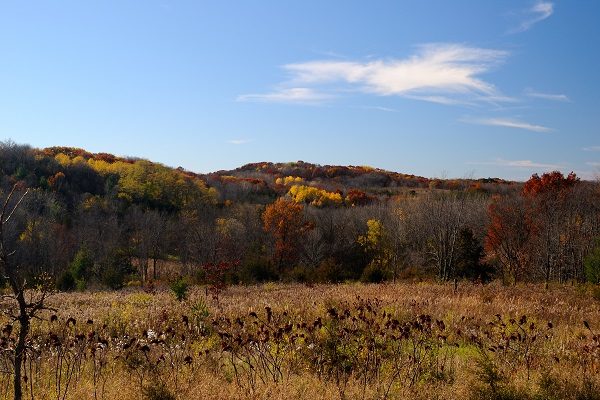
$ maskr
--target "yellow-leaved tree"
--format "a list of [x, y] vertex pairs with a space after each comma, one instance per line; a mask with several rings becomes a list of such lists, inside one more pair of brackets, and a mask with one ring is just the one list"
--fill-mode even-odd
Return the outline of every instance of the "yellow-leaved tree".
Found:
[[297, 203], [306, 203], [317, 207], [336, 206], [343, 204], [343, 199], [340, 193], [334, 192], [329, 192], [325, 190], [310, 186], [302, 185], [293, 185], [288, 192], [289, 196]]
[[365, 269], [363, 273], [362, 280], [370, 282], [380, 282], [389, 278], [391, 274], [392, 262], [394, 257], [388, 234], [383, 225], [378, 219], [369, 219], [367, 222], [367, 234], [358, 236], [358, 242], [371, 257], [371, 261]]

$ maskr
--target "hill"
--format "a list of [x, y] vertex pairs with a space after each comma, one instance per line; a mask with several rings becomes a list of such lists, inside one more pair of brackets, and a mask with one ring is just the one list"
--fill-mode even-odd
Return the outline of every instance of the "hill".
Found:
[[99, 196], [112, 195], [126, 202], [164, 210], [178, 210], [192, 202], [240, 202], [266, 204], [283, 195], [288, 194], [298, 201], [320, 206], [363, 205], [395, 196], [414, 195], [423, 190], [466, 190], [495, 193], [518, 184], [497, 178], [477, 179], [446, 179], [428, 178], [364, 166], [318, 165], [301, 161], [285, 163], [262, 162], [247, 164], [233, 170], [201, 174], [134, 157], [120, 157], [107, 153], [92, 153], [83, 149], [68, 147], [53, 147], [38, 149], [5, 142], [0, 151], [0, 171], [4, 180], [23, 180], [28, 186], [53, 191], [72, 201], [72, 197], [86, 194]]
[[[368, 166], [356, 166], [322, 165], [298, 161], [286, 163], [261, 162], [248, 164], [230, 171], [220, 171], [204, 175], [207, 185], [216, 188], [224, 200], [238, 200], [250, 198], [263, 202], [270, 202], [276, 197], [287, 193], [293, 197], [306, 199], [309, 204], [316, 198], [331, 196], [336, 193], [341, 196], [343, 205], [365, 205], [377, 199], [382, 200], [395, 196], [414, 195], [423, 190], [467, 190], [492, 193], [505, 190], [511, 186], [520, 186], [516, 183], [497, 178], [473, 179], [447, 179], [429, 178], [385, 170]], [[312, 188], [322, 191], [316, 193]], [[335, 204], [335, 200], [328, 203]], [[317, 200], [314, 204], [320, 204]]]
[[19, 250], [15, 255], [26, 276], [34, 277], [42, 271], [49, 274], [63, 290], [92, 285], [119, 287], [129, 282], [169, 281], [178, 273], [195, 282], [220, 281], [251, 283], [272, 280], [315, 282], [336, 282], [359, 279], [373, 282], [401, 278], [448, 280], [452, 278], [556, 281], [596, 279], [596, 272], [586, 271], [585, 258], [595, 253], [595, 242], [600, 235], [599, 185], [555, 172], [532, 176], [525, 184], [497, 179], [433, 179], [364, 166], [321, 165], [303, 162], [279, 163], [264, 162], [248, 164], [229, 171], [200, 174], [146, 160], [66, 147], [34, 148], [9, 142], [0, 144], [0, 198], [6, 199], [12, 189], [29, 194], [2, 245]]

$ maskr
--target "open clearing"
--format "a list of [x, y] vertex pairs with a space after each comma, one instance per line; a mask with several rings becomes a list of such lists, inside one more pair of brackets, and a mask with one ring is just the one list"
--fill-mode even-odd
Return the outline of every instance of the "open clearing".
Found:
[[[48, 304], [57, 308], [56, 318], [50, 314], [33, 324], [27, 370], [27, 397], [33, 391], [35, 398], [171, 399], [200, 398], [222, 399], [255, 398], [285, 399], [378, 398], [596, 398], [600, 360], [600, 302], [593, 297], [591, 287], [527, 285], [512, 286], [460, 284], [456, 293], [453, 286], [430, 283], [402, 283], [394, 284], [352, 284], [307, 286], [295, 284], [268, 284], [257, 286], [236, 286], [226, 289], [217, 300], [206, 296], [203, 287], [192, 287], [186, 300], [179, 303], [168, 289], [150, 293], [137, 288], [112, 292], [61, 293], [51, 297]], [[0, 398], [10, 398], [10, 374], [2, 374]], [[4, 330], [2, 346], [10, 346], [11, 333]]]

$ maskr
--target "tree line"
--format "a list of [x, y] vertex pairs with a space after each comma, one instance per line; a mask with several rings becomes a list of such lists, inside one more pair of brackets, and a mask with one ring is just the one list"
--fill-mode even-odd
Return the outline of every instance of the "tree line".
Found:
[[[553, 282], [600, 281], [600, 190], [597, 182], [582, 181], [573, 174], [565, 176], [558, 171], [534, 176], [523, 184], [488, 183], [497, 190], [480, 190], [481, 184], [439, 188], [438, 184], [392, 196], [363, 187], [328, 188], [324, 176], [328, 170], [319, 173], [320, 187], [306, 178], [271, 175], [273, 182], [260, 183], [261, 193], [246, 189], [259, 181], [254, 177], [219, 178], [220, 186], [199, 175], [144, 160], [121, 158], [106, 154], [91, 154], [79, 149], [55, 148], [40, 150], [6, 141], [0, 145], [0, 181], [3, 203], [13, 190], [12, 202], [27, 190], [4, 233], [4, 247], [13, 250], [12, 261], [33, 286], [38, 276], [47, 276], [59, 290], [83, 290], [90, 287], [118, 288], [128, 284], [147, 284], [180, 276], [200, 283], [214, 278], [210, 266], [222, 266], [218, 279], [233, 283], [250, 283], [278, 280], [313, 283], [358, 280], [373, 282], [401, 279], [466, 279], [483, 282], [498, 278], [509, 284], [521, 281]], [[224, 199], [224, 182], [238, 181], [241, 189]], [[2, 274], [0, 285], [7, 284], [6, 272]]]

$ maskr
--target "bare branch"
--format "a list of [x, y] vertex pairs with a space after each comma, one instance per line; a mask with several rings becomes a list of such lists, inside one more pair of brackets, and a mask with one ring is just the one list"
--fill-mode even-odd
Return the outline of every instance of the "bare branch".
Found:
[[[29, 191], [28, 188], [19, 199], [14, 206], [7, 217], [2, 221], [2, 225], [8, 223], [11, 218], [16, 210], [17, 210], [19, 206], [27, 195], [28, 195]], [[4, 207], [2, 214], [3, 217], [5, 212], [5, 208]], [[11, 196], [13, 192], [11, 190]], [[9, 199], [6, 200], [10, 200], [10, 197]]]

